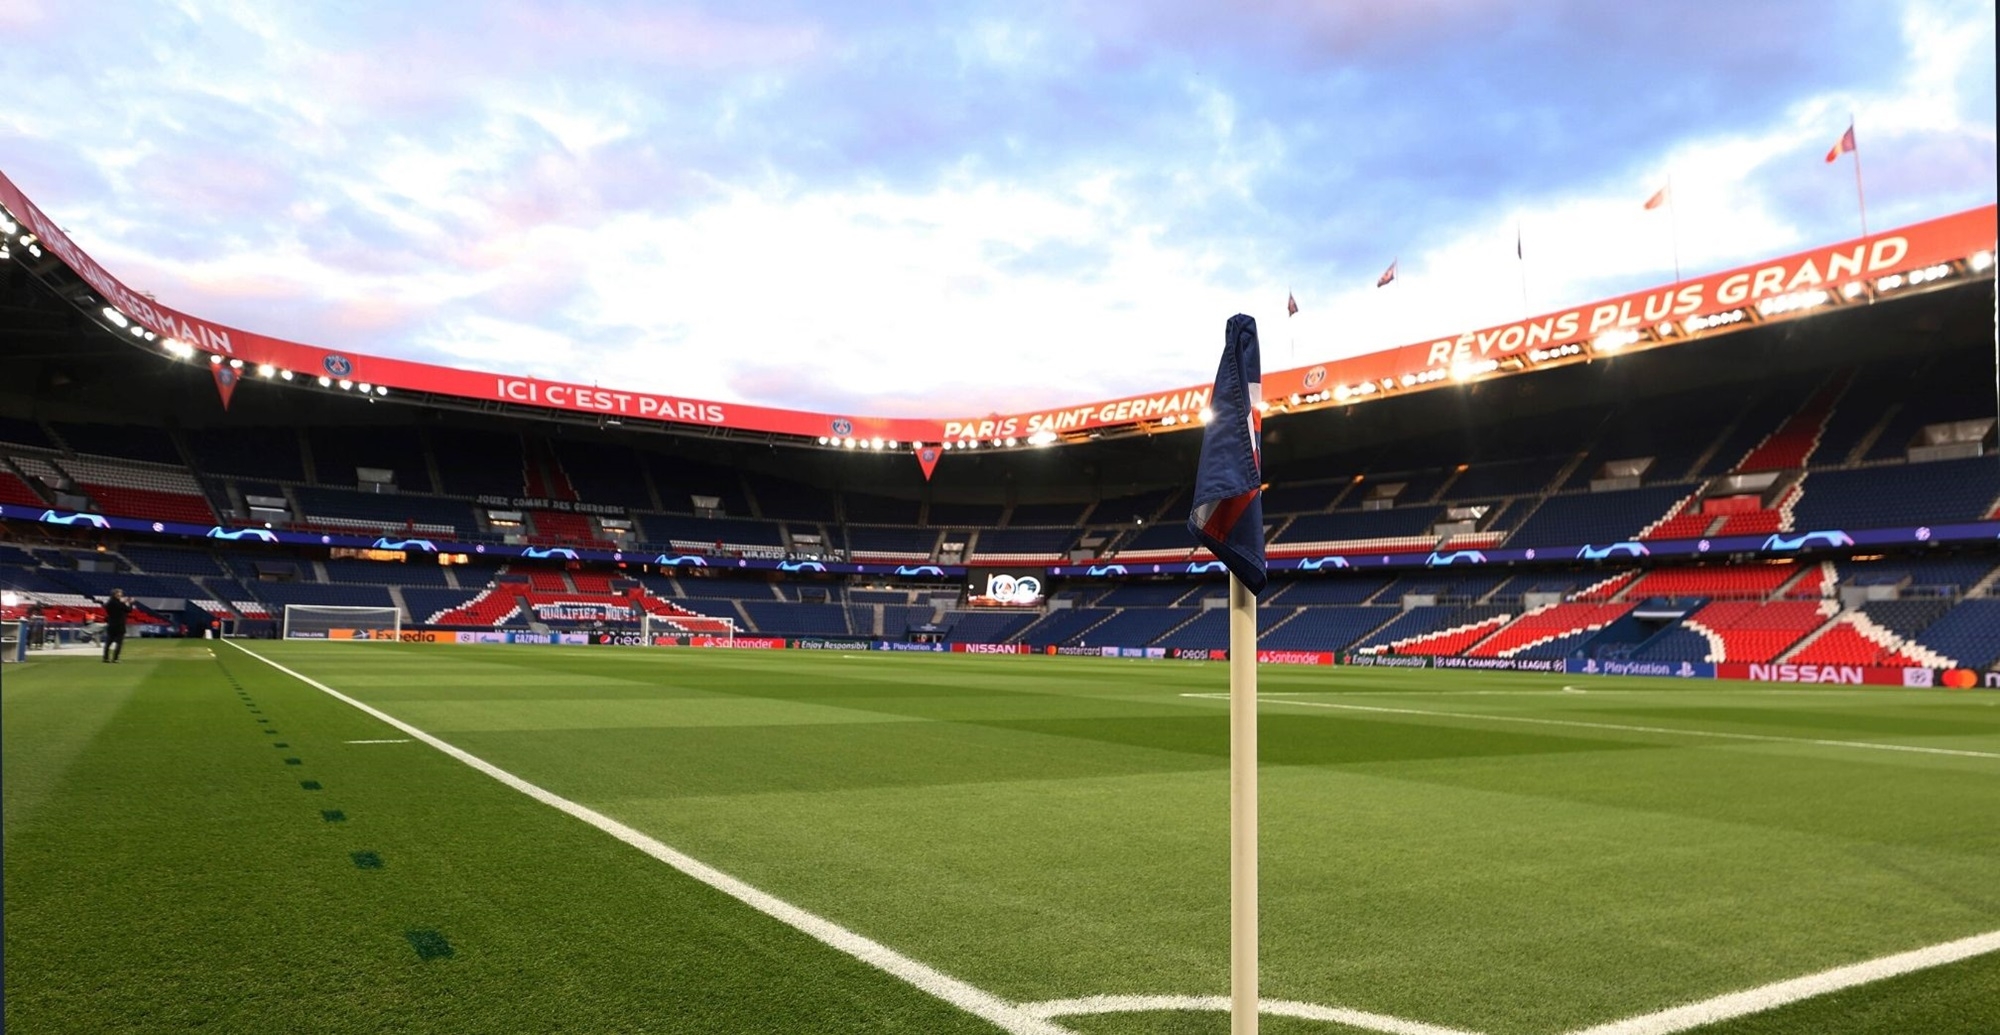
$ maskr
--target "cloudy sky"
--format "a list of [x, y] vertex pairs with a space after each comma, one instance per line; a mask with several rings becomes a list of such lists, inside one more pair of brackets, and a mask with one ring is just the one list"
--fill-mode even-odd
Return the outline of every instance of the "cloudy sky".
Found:
[[[1852, 159], [1826, 166], [1821, 157], [1854, 117], [1873, 229], [1993, 202], [1996, 173], [1995, 7], [1979, 0], [1772, 0], [1638, 5], [1595, 1], [1107, 0], [992, 4], [399, 2], [333, 4], [0, 0], [0, 168], [126, 283], [215, 322], [330, 347], [706, 398], [828, 411], [935, 416], [1021, 410], [1207, 381], [1230, 313], [1258, 316], [1269, 367], [1292, 366], [1424, 339], [1671, 280], [1674, 266], [1701, 273], [1858, 234]], [[1672, 210], [1641, 208], [1672, 177]], [[1392, 259], [1400, 280], [1373, 287]]]

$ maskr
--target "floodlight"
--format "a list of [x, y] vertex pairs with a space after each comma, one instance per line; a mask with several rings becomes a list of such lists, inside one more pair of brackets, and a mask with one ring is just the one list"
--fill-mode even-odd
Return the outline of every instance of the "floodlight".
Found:
[[130, 325], [128, 318], [121, 312], [113, 307], [107, 306], [102, 309], [103, 316], [110, 322], [122, 329]]
[[283, 370], [279, 372], [281, 378], [286, 381], [292, 381], [295, 377], [294, 373], [288, 370]]
[[223, 357], [218, 354], [210, 354], [209, 359], [212, 365], [220, 366], [223, 362]]
[[1969, 260], [1969, 267], [1975, 272], [1983, 272], [1993, 266], [1994, 255], [1989, 251], [1982, 250], [1971, 256]]
[[352, 390], [354, 383], [351, 379], [342, 379], [338, 382], [340, 388], [343, 390]]
[[1014, 447], [1018, 445], [1018, 438], [1010, 436], [1004, 440], [1007, 447]]
[[[378, 385], [375, 388], [375, 394], [379, 397], [387, 397], [390, 391], [386, 386]], [[615, 424], [621, 424], [622, 422], [613, 419], [610, 423]]]
[[267, 379], [273, 377], [276, 371], [272, 365], [268, 364], [260, 364], [257, 371], [260, 376]]
[[323, 375], [317, 378], [318, 384], [322, 387], [331, 387], [333, 381], [328, 377]]
[[232, 369], [241, 369], [244, 365], [241, 359], [232, 358], [228, 361], [229, 365]]

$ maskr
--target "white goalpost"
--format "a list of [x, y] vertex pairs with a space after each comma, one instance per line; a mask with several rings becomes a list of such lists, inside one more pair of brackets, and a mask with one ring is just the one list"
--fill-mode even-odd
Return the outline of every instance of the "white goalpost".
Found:
[[648, 612], [643, 615], [641, 631], [645, 642], [651, 645], [658, 636], [711, 636], [733, 644], [737, 629], [735, 618], [679, 614], [659, 614]]
[[289, 604], [284, 607], [281, 630], [281, 638], [350, 641], [398, 641], [402, 630], [402, 614], [399, 608], [391, 606], [350, 606]]

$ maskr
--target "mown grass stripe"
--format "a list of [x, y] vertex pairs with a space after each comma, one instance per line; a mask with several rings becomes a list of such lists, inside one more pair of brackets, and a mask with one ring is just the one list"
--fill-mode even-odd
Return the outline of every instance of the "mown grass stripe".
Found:
[[939, 999], [990, 1022], [1013, 1035], [1074, 1035], [1070, 1030], [1029, 1013], [1012, 1003], [770, 894], [594, 810], [535, 785], [410, 724], [234, 642], [224, 640], [231, 647], [438, 750], [509, 787], [595, 827], [679, 871], [827, 945], [894, 976]]

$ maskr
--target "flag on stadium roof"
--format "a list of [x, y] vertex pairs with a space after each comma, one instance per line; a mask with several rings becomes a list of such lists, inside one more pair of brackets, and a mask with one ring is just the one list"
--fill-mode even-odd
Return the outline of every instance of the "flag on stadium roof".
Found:
[[1399, 259], [1392, 261], [1388, 268], [1381, 274], [1376, 283], [1377, 288], [1382, 287], [1395, 280], [1397, 273], [1397, 267]]
[[1857, 147], [1854, 127], [1852, 122], [1843, 134], [1827, 153], [1824, 159], [1826, 163], [1833, 163], [1840, 155], [1855, 151]]
[[1288, 316], [1295, 315], [1299, 310], [1299, 308], [1294, 295], [1288, 292], [1287, 305]]
[[1261, 498], [1261, 364], [1256, 324], [1252, 317], [1240, 314], [1227, 321], [1225, 347], [1210, 400], [1211, 417], [1204, 431], [1191, 513], [1187, 525], [1191, 533], [1218, 558], [1252, 594], [1260, 593], [1267, 580]]
[[1669, 187], [1663, 186], [1646, 200], [1643, 207], [1647, 210], [1652, 210], [1658, 208], [1668, 200], [1669, 192]]
[[228, 411], [235, 388], [240, 380], [240, 370], [225, 362], [211, 364], [211, 372], [224, 410]]

